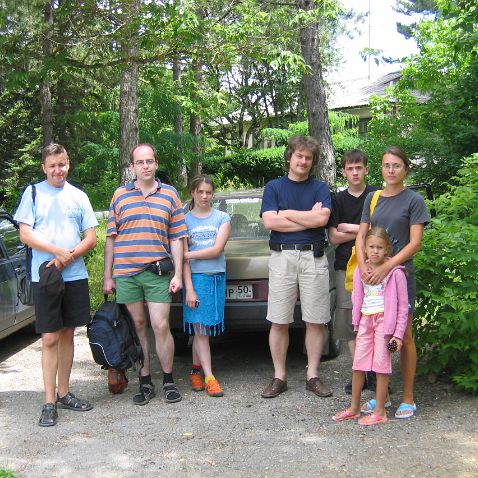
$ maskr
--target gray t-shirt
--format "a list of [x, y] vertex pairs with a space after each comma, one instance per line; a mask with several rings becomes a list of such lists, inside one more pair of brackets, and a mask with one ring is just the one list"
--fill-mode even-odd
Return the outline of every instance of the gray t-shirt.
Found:
[[[430, 220], [429, 212], [421, 195], [407, 188], [393, 197], [379, 197], [371, 222], [372, 227], [376, 226], [380, 226], [386, 229], [390, 238], [393, 247], [391, 255], [395, 255], [403, 249], [410, 241], [410, 225], [421, 224], [426, 225]], [[370, 224], [370, 204], [373, 194], [370, 192], [365, 200], [361, 221]], [[404, 264], [409, 267], [412, 267], [412, 258]]]

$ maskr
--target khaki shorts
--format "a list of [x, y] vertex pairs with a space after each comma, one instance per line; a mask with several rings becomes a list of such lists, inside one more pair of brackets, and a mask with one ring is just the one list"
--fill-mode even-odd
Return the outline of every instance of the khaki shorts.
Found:
[[345, 289], [345, 270], [335, 270], [336, 288], [336, 306], [334, 328], [333, 334], [335, 339], [346, 341], [354, 340], [356, 337], [356, 332], [354, 332], [352, 322], [352, 306], [351, 293]]
[[336, 307], [343, 309], [352, 309], [352, 302], [351, 293], [345, 289], [345, 279], [346, 271], [342, 270], [335, 270], [336, 295]]
[[286, 250], [281, 252], [271, 251], [269, 262], [269, 291], [267, 321], [278, 324], [288, 324], [293, 322], [293, 314], [297, 298], [297, 292], [299, 287], [303, 321], [311, 323], [324, 324], [330, 321], [329, 275], [327, 258], [325, 254], [321, 257], [314, 257], [312, 251], [304, 251]]

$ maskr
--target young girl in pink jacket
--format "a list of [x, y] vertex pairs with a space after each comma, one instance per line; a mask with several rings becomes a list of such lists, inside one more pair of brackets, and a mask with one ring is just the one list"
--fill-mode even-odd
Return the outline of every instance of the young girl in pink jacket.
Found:
[[[355, 270], [352, 297], [353, 306], [352, 319], [354, 329], [357, 333], [356, 346], [353, 363], [352, 398], [350, 407], [334, 415], [333, 421], [341, 421], [359, 418], [358, 423], [365, 426], [388, 422], [385, 408], [388, 392], [389, 376], [392, 372], [391, 361], [391, 353], [401, 348], [408, 318], [408, 305], [407, 282], [403, 266], [398, 266], [391, 270], [382, 282], [376, 285], [365, 284], [361, 281], [359, 268]], [[378, 227], [373, 227], [368, 231], [365, 242], [366, 265], [372, 271], [384, 263], [392, 248], [391, 242], [385, 229]], [[368, 401], [361, 409], [360, 398], [366, 371], [374, 371], [377, 377], [376, 398]]]

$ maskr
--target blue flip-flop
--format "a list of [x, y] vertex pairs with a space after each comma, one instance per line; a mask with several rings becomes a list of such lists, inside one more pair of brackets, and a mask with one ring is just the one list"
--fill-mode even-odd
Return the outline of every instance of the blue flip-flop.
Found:
[[413, 417], [417, 408], [415, 403], [411, 404], [406, 403], [402, 402], [397, 409], [395, 413], [395, 418], [400, 419], [407, 419]]
[[[361, 412], [362, 414], [367, 415], [372, 414], [375, 410], [376, 404], [376, 400], [374, 399], [370, 399], [362, 405]], [[389, 399], [384, 405], [385, 409], [391, 407], [391, 403]], [[365, 405], [369, 408], [366, 410], [362, 409]]]

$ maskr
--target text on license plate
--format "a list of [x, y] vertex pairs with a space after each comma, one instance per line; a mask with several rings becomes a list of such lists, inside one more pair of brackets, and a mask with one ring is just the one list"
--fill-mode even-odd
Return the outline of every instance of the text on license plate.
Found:
[[253, 288], [252, 284], [226, 284], [226, 299], [230, 300], [239, 299], [253, 299]]

